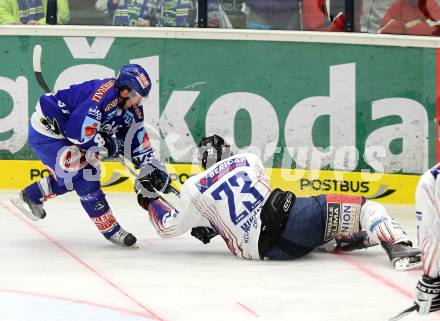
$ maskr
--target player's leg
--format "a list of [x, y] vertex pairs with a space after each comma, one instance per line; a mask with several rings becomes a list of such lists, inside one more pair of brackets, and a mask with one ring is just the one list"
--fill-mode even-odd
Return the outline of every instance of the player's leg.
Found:
[[65, 185], [57, 178], [55, 171], [58, 152], [70, 144], [68, 141], [63, 139], [56, 139], [48, 137], [39, 133], [29, 125], [29, 142], [35, 153], [46, 166], [49, 170], [51, 174], [43, 179], [28, 186], [21, 191], [17, 197], [11, 200], [14, 205], [23, 213], [32, 220], [38, 220], [45, 217], [46, 213], [43, 207], [45, 201], [58, 195], [62, 195], [68, 191]]
[[414, 268], [421, 265], [421, 250], [412, 247], [412, 243], [403, 229], [388, 213], [386, 209], [380, 204], [372, 201], [366, 200], [362, 207], [360, 218], [361, 226], [367, 233], [371, 243], [381, 244], [386, 251], [389, 257], [391, 263], [395, 266], [396, 270], [405, 270]]
[[[73, 185], [74, 189], [80, 198], [82, 206], [95, 225], [105, 238], [117, 245], [125, 247], [133, 246], [137, 241], [135, 236], [122, 228], [116, 219], [111, 209], [101, 188], [99, 180], [99, 174], [96, 176], [96, 172], [100, 169], [89, 165], [78, 173], [73, 179]], [[84, 170], [95, 171], [92, 175], [85, 175]], [[96, 177], [96, 179], [91, 179], [91, 176]]]
[[325, 198], [321, 197], [304, 197], [296, 199], [290, 211], [289, 216], [284, 231], [275, 246], [265, 253], [263, 253], [264, 257], [280, 260], [293, 259], [301, 257], [309, 253], [319, 246], [325, 243], [323, 236], [324, 223], [323, 214], [323, 206], [325, 202]]
[[440, 223], [440, 194], [438, 190], [436, 179], [438, 179], [438, 169], [434, 168], [423, 175], [420, 179], [416, 189], [416, 202], [417, 230], [419, 245], [421, 247], [423, 260], [423, 274], [418, 283], [416, 289], [415, 301], [418, 306], [418, 312], [421, 314], [427, 314], [435, 311], [440, 310]]
[[424, 263], [424, 274], [433, 278], [438, 278], [440, 269], [439, 263], [440, 257], [439, 249], [440, 247], [440, 206], [439, 191], [436, 191], [436, 181], [433, 175], [429, 172], [426, 172], [420, 179], [416, 189], [416, 204], [417, 226], [417, 236], [419, 244], [423, 254]]

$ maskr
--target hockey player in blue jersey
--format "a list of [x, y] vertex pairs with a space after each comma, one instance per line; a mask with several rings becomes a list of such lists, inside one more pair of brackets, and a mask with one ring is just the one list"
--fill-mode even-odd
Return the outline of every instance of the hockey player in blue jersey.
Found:
[[[46, 200], [73, 190], [79, 196], [82, 206], [103, 236], [114, 244], [125, 247], [133, 246], [136, 242], [136, 238], [121, 227], [113, 214], [100, 185], [99, 176], [101, 158], [111, 158], [123, 153], [123, 147], [127, 148], [125, 152], [138, 167], [154, 160], [148, 134], [143, 127], [144, 116], [141, 104], [142, 97], [147, 97], [151, 88], [151, 81], [146, 71], [140, 65], [130, 64], [122, 67], [117, 78], [97, 79], [74, 85], [69, 88], [41, 96], [29, 124], [29, 142], [35, 153], [52, 174], [28, 186], [21, 191], [18, 197], [11, 201], [20, 211], [33, 220], [43, 219], [46, 215], [43, 205]], [[167, 175], [163, 171], [159, 175]]]

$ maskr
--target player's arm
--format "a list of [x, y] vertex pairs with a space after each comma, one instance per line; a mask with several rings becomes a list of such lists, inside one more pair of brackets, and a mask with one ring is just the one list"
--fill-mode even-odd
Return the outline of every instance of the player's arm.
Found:
[[81, 150], [86, 151], [91, 148], [95, 148], [94, 152], [98, 152], [104, 157], [112, 157], [119, 152], [121, 152], [122, 144], [108, 134], [101, 132], [101, 118], [102, 116], [97, 107], [86, 102], [78, 106], [71, 115], [67, 123], [64, 132], [64, 136], [75, 145], [79, 147]]
[[192, 203], [191, 192], [188, 184], [183, 185], [177, 202], [173, 202], [173, 205], [165, 199], [168, 195], [160, 196], [156, 191], [165, 189], [164, 182], [156, 182], [157, 176], [148, 174], [142, 175], [143, 167], [141, 173], [135, 184], [135, 189], [138, 196], [138, 202], [141, 207], [148, 211], [150, 219], [158, 234], [162, 237], [171, 237], [180, 235], [195, 227], [210, 227], [209, 222], [201, 216]]
[[180, 198], [174, 207], [164, 200], [159, 198], [156, 198], [150, 194], [149, 196], [142, 195], [140, 192], [138, 195], [138, 202], [140, 206], [148, 212], [150, 220], [159, 235], [164, 238], [173, 237], [178, 236], [188, 231], [194, 227], [198, 226], [209, 225], [202, 221], [196, 212], [192, 210], [184, 191]]
[[127, 119], [128, 120], [124, 127], [119, 130], [116, 134], [116, 136], [119, 140], [124, 142], [125, 149], [130, 148], [130, 152], [131, 160], [136, 167], [140, 168], [147, 163], [151, 163], [155, 160], [154, 155], [154, 151], [151, 145], [150, 138], [143, 124], [144, 120], [143, 110], [142, 106], [133, 106], [126, 111]]

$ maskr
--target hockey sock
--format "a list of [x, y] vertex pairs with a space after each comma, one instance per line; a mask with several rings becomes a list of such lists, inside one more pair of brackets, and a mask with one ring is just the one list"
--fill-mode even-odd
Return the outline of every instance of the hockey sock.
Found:
[[81, 203], [83, 207], [98, 229], [103, 234], [105, 238], [109, 238], [122, 228], [119, 224], [113, 214], [107, 202], [104, 194], [101, 189], [96, 191], [82, 196], [80, 194]]
[[370, 239], [379, 244], [385, 244], [390, 246], [398, 242], [408, 241], [409, 240], [407, 235], [400, 225], [390, 216], [382, 205], [372, 201], [366, 201], [361, 210], [361, 223], [362, 229], [366, 230]]
[[25, 192], [28, 196], [29, 200], [37, 204], [43, 204], [45, 201], [58, 195], [61, 195], [67, 192], [67, 188], [63, 185], [59, 184], [52, 175], [50, 175], [30, 185], [24, 189]]

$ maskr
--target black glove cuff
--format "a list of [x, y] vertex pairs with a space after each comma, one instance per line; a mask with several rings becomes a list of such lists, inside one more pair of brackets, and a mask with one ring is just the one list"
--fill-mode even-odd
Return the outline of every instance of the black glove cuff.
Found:
[[138, 193], [137, 198], [138, 203], [143, 209], [148, 210], [148, 208], [150, 204], [153, 199], [146, 198], [144, 197], [140, 194], [139, 195]]

